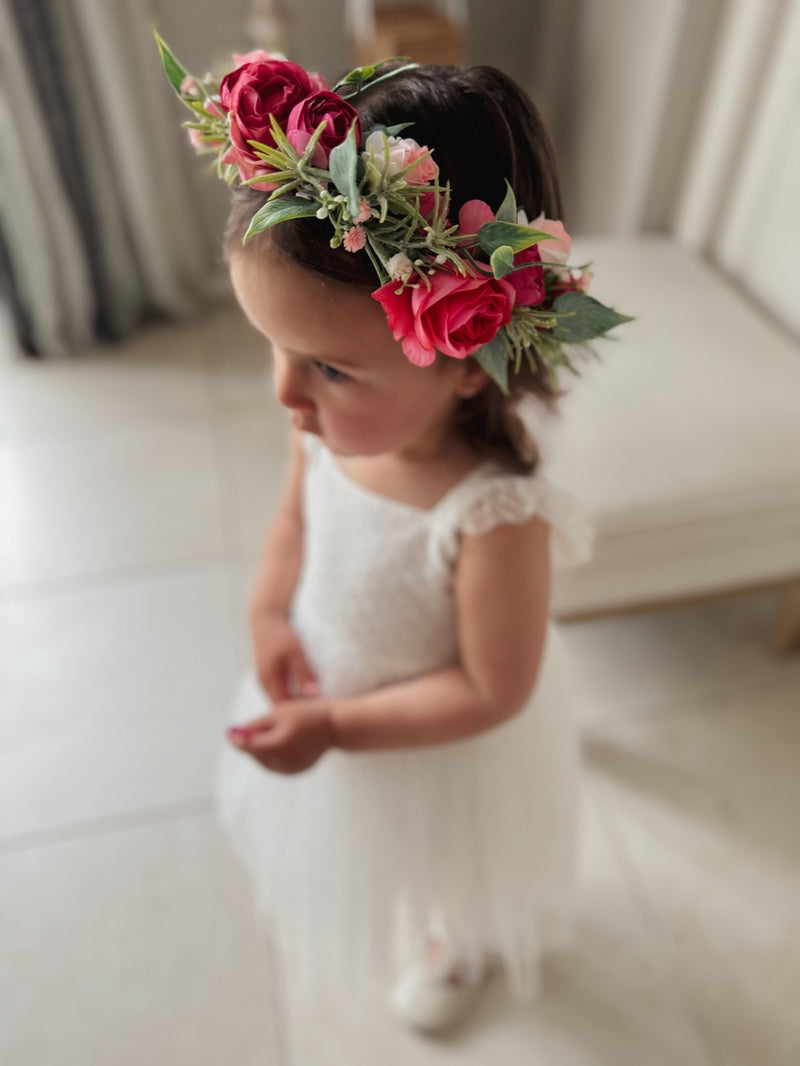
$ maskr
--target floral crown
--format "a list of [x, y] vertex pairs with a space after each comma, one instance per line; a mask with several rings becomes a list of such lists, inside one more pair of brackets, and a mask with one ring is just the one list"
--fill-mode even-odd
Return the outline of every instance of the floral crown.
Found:
[[450, 217], [450, 187], [440, 185], [433, 150], [401, 135], [409, 124], [363, 130], [358, 113], [349, 101], [366, 89], [417, 65], [395, 60], [351, 71], [330, 90], [323, 79], [278, 55], [257, 51], [233, 57], [236, 67], [218, 82], [210, 73], [200, 79], [189, 74], [155, 33], [165, 73], [182, 102], [193, 112], [193, 120], [184, 124], [197, 151], [216, 155], [217, 173], [227, 182], [271, 193], [254, 215], [243, 240], [286, 220], [306, 217], [327, 220], [332, 228], [331, 247], [367, 253], [381, 285], [371, 295], [382, 304], [394, 336], [411, 362], [423, 366], [433, 363], [437, 352], [459, 359], [472, 354], [503, 391], [508, 393], [508, 368], [518, 371], [524, 358], [536, 372], [543, 364], [555, 380], [559, 366], [575, 372], [567, 348], [587, 342], [630, 319], [587, 295], [591, 273], [566, 265], [572, 242], [561, 222], [540, 216], [530, 223], [518, 208], [510, 185], [498, 210], [476, 199], [461, 206], [456, 225]]

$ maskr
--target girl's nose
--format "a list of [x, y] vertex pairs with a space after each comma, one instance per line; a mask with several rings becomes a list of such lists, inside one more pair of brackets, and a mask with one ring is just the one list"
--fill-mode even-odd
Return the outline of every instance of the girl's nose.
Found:
[[278, 402], [282, 405], [293, 410], [310, 411], [314, 410], [314, 404], [309, 395], [305, 375], [302, 370], [292, 364], [279, 353], [274, 352], [274, 370], [275, 392]]

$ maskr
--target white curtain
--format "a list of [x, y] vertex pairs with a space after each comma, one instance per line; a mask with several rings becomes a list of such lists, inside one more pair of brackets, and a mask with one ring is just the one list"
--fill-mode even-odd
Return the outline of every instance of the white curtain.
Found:
[[97, 332], [110, 337], [125, 335], [145, 313], [184, 314], [215, 281], [216, 239], [203, 222], [190, 158], [183, 144], [169, 87], [161, 71], [151, 32], [152, 10], [137, 0], [0, 0], [0, 219], [7, 266], [27, 346], [38, 355], [51, 356], [77, 351], [89, 345]]
[[531, 35], [531, 91], [543, 106], [553, 127], [562, 160], [571, 228], [581, 233], [630, 235], [658, 230], [705, 255], [739, 282], [787, 327], [800, 332], [800, 269], [796, 249], [800, 231], [800, 10], [800, 0], [538, 0], [527, 9], [542, 31]]

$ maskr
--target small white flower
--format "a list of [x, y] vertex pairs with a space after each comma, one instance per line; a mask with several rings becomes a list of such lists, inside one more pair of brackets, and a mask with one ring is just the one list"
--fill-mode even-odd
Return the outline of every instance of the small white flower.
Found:
[[322, 206], [317, 210], [316, 215], [317, 218], [323, 220], [327, 218], [329, 213], [327, 206]]
[[435, 260], [436, 264], [440, 265], [444, 265], [447, 261], [447, 255], [441, 253], [436, 256]]
[[390, 258], [387, 264], [390, 276], [394, 280], [406, 281], [413, 271], [413, 263], [406, 254], [401, 252], [396, 254]]

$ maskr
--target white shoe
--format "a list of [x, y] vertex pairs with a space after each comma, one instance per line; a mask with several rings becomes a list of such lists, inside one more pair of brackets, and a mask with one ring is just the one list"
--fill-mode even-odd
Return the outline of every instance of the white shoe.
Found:
[[487, 961], [475, 964], [457, 963], [434, 967], [421, 961], [408, 970], [396, 984], [391, 994], [390, 1003], [397, 1017], [405, 1024], [418, 1032], [430, 1034], [442, 1031], [452, 1026], [467, 1014], [490, 973], [490, 966]]

